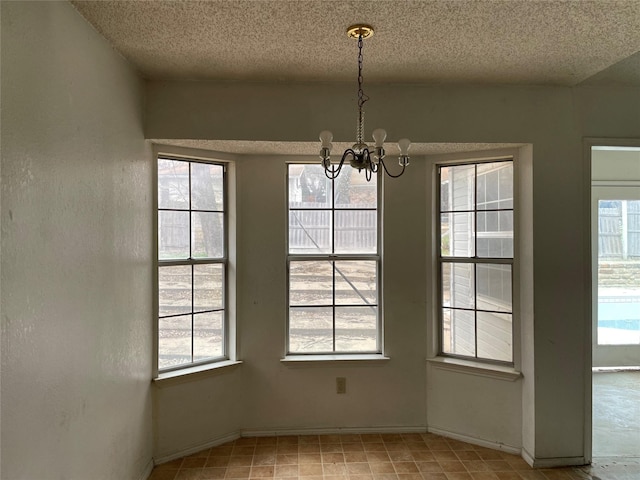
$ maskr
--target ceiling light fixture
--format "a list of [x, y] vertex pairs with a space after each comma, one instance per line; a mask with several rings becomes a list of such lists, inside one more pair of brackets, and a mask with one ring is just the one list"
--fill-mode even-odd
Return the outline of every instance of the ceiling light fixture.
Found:
[[363, 142], [364, 124], [364, 116], [363, 105], [369, 98], [363, 91], [363, 76], [362, 72], [363, 60], [362, 50], [363, 40], [373, 35], [374, 31], [370, 25], [359, 24], [350, 26], [347, 30], [348, 38], [358, 39], [358, 116], [356, 138], [356, 142], [352, 147], [345, 150], [339, 163], [336, 167], [331, 165], [330, 154], [333, 136], [331, 132], [326, 130], [321, 132], [319, 136], [321, 143], [320, 157], [327, 177], [333, 180], [339, 175], [343, 165], [348, 158], [350, 166], [360, 171], [364, 169], [367, 182], [371, 179], [373, 174], [381, 171], [380, 165], [389, 177], [396, 178], [402, 175], [409, 164], [409, 157], [408, 152], [411, 142], [405, 138], [398, 141], [398, 146], [400, 151], [399, 160], [399, 165], [403, 167], [399, 174], [391, 174], [384, 162], [385, 155], [384, 144], [387, 135], [385, 130], [379, 128], [372, 131], [375, 146], [371, 147]]

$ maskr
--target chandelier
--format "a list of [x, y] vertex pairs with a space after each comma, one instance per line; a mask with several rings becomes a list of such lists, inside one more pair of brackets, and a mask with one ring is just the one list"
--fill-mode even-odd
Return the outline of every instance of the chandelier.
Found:
[[400, 151], [399, 164], [403, 169], [397, 174], [390, 173], [384, 161], [385, 155], [384, 142], [387, 136], [386, 131], [380, 128], [372, 132], [374, 143], [373, 148], [363, 141], [364, 125], [364, 115], [363, 106], [369, 98], [363, 91], [363, 58], [362, 51], [364, 39], [373, 35], [374, 31], [370, 25], [358, 24], [350, 26], [347, 30], [348, 38], [358, 39], [358, 115], [356, 135], [356, 142], [352, 147], [345, 150], [340, 161], [336, 166], [332, 166], [330, 156], [333, 136], [331, 132], [326, 130], [321, 132], [319, 136], [321, 143], [320, 155], [326, 176], [331, 179], [335, 179], [339, 175], [343, 165], [347, 159], [351, 166], [359, 171], [364, 170], [367, 182], [371, 180], [372, 174], [380, 172], [381, 168], [389, 177], [396, 178], [402, 175], [409, 164], [409, 158], [408, 151], [411, 144], [410, 140], [405, 138], [398, 141], [398, 146]]

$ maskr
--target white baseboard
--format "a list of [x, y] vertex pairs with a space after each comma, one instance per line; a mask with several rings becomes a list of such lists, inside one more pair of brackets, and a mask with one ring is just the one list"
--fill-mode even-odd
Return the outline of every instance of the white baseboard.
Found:
[[399, 426], [393, 427], [386, 426], [382, 427], [339, 427], [317, 428], [293, 428], [257, 429], [242, 429], [242, 437], [282, 436], [285, 435], [318, 435], [341, 434], [364, 434], [379, 433], [383, 434], [388, 433], [426, 433], [427, 430], [425, 426], [410, 427], [406, 426]]
[[200, 451], [226, 443], [237, 439], [241, 437], [241, 432], [237, 431], [216, 437], [204, 443], [195, 444], [191, 446], [172, 453], [159, 456], [154, 458], [154, 464], [159, 465], [186, 456], [196, 453]]
[[144, 469], [142, 474], [139, 476], [139, 480], [147, 480], [150, 476], [154, 466], [154, 460], [150, 459], [148, 463], [146, 465]]
[[435, 427], [429, 427], [428, 432], [472, 444], [484, 447], [502, 451], [513, 454], [521, 455], [522, 450], [521, 448], [497, 442], [490, 441], [453, 432]]
[[534, 459], [532, 455], [523, 447], [522, 450], [521, 455], [524, 460], [533, 468], [535, 460]]
[[196, 444], [172, 453], [159, 456], [154, 459], [153, 464], [158, 465], [216, 446], [232, 441], [241, 437], [255, 437], [272, 436], [295, 435], [316, 435], [339, 434], [394, 433], [425, 433], [427, 430], [425, 426], [412, 427], [404, 426], [390, 427], [379, 427], [311, 428], [284, 428], [262, 429], [245, 429], [214, 438], [204, 443]]
[[592, 370], [593, 373], [602, 373], [623, 372], [629, 372], [640, 371], [640, 366], [617, 366], [615, 367], [593, 367]]
[[584, 457], [568, 457], [546, 458], [534, 458], [524, 447], [522, 450], [522, 457], [528, 464], [534, 468], [553, 468], [557, 467], [580, 466], [587, 464]]
[[295, 435], [359, 434], [386, 433], [423, 433], [428, 432], [468, 443], [509, 453], [519, 455], [531, 466], [535, 468], [549, 468], [567, 466], [578, 466], [586, 464], [584, 457], [565, 457], [536, 459], [523, 448], [503, 444], [465, 435], [435, 427], [417, 426], [413, 427], [403, 426], [381, 426], [377, 427], [356, 427], [298, 428], [245, 429], [220, 436], [203, 443], [193, 445], [175, 452], [157, 457], [150, 461], [146, 466], [139, 480], [146, 480], [150, 475], [154, 465], [159, 465], [213, 447], [235, 440], [241, 437], [253, 437]]

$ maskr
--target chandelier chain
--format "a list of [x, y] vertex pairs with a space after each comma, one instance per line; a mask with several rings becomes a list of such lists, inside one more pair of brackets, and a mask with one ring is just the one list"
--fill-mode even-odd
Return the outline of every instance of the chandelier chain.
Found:
[[364, 128], [363, 107], [365, 102], [370, 98], [363, 92], [363, 76], [362, 72], [363, 68], [363, 37], [361, 33], [358, 37], [358, 107], [359, 109], [357, 135], [357, 144], [363, 144]]

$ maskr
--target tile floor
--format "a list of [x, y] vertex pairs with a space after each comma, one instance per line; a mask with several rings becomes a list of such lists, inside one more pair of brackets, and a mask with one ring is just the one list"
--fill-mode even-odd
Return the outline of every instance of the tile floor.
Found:
[[267, 479], [334, 480], [640, 480], [640, 464], [627, 464], [620, 462], [576, 468], [546, 469], [532, 469], [518, 456], [472, 445], [432, 434], [346, 434], [342, 435], [325, 435], [258, 437], [244, 438], [157, 466], [153, 471], [149, 480]]
[[634, 457], [640, 461], [640, 371], [624, 371], [620, 372], [593, 372], [593, 444], [592, 451], [594, 458], [603, 457]]

